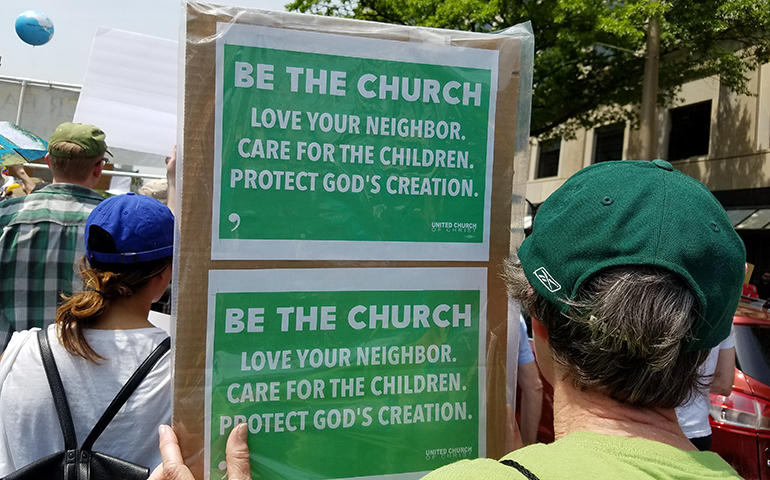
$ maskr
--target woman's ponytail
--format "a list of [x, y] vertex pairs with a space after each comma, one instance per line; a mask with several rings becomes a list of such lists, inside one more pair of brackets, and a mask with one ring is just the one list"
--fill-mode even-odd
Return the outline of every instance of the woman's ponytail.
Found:
[[87, 267], [84, 260], [80, 266], [80, 273], [84, 282], [84, 290], [69, 297], [62, 295], [64, 302], [57, 310], [56, 321], [60, 342], [69, 353], [85, 358], [96, 363], [96, 361], [105, 359], [94, 351], [85, 339], [84, 328], [92, 327], [109, 302], [109, 296], [104, 292], [111, 276], [116, 276], [111, 272], [103, 272]]
[[[99, 264], [97, 261], [90, 265], [84, 257], [79, 268], [83, 283], [83, 290], [71, 296], [62, 296], [64, 302], [57, 310], [56, 321], [59, 339], [62, 345], [70, 354], [82, 357], [95, 363], [105, 359], [92, 348], [85, 338], [85, 329], [93, 328], [100, 316], [114, 299], [132, 296], [137, 291], [146, 285], [151, 278], [161, 274], [170, 263], [170, 257], [134, 265], [124, 266]], [[123, 270], [117, 272], [112, 270]]]

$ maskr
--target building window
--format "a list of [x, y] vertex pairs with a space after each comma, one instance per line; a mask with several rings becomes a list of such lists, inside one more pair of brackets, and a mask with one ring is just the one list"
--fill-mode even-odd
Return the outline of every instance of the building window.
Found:
[[539, 143], [539, 151], [537, 164], [536, 179], [550, 177], [554, 177], [558, 175], [559, 159], [560, 155], [561, 139], [557, 138]]
[[672, 161], [684, 159], [696, 156], [703, 156], [708, 154], [711, 119], [711, 100], [707, 101], [672, 109], [669, 111], [671, 127], [669, 137], [668, 160]]
[[593, 163], [598, 163], [613, 160], [622, 160], [623, 148], [625, 129], [625, 124], [621, 122], [597, 128], [595, 131], [594, 144], [594, 152]]

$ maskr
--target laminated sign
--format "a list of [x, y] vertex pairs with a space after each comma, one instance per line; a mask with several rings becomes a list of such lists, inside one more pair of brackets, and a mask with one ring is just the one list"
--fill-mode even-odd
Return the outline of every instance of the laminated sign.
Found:
[[[474, 458], [485, 455], [485, 358], [486, 323], [482, 306], [486, 297], [486, 270], [481, 268], [365, 269], [211, 271], [209, 277], [210, 292], [206, 427], [210, 478], [219, 478], [225, 470], [225, 442], [234, 423], [248, 422], [252, 452], [259, 478], [360, 478], [374, 475], [397, 478], [417, 478], [453, 459]], [[265, 286], [256, 293], [252, 285]]]
[[368, 38], [351, 40], [349, 36], [284, 30], [266, 27], [221, 24], [217, 44], [217, 108], [212, 253], [214, 259], [301, 259], [488, 260], [493, 143], [496, 107], [498, 51]]
[[431, 29], [187, 2], [185, 11], [183, 137], [179, 142], [180, 168], [174, 274], [174, 424], [185, 460], [197, 480], [226, 478], [225, 446], [228, 435], [240, 423], [248, 424], [251, 471], [254, 479], [415, 479], [454, 460], [503, 455], [513, 400], [506, 397], [506, 344], [518, 345], [518, 327], [508, 336], [509, 309], [498, 264], [510, 255], [513, 225], [524, 225], [513, 209], [514, 158], [526, 159], [533, 43], [528, 29], [487, 34]]

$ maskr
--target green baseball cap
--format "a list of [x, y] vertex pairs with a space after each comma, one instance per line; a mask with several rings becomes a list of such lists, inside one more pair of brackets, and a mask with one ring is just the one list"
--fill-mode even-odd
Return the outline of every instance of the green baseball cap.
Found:
[[104, 154], [112, 155], [105, 142], [105, 133], [96, 126], [87, 124], [67, 122], [59, 125], [49, 140], [49, 153], [56, 156], [66, 158], [71, 158], [71, 153], [66, 151], [56, 149], [58, 142], [65, 142], [77, 144], [85, 150], [85, 157], [92, 157]]
[[740, 297], [744, 278], [745, 246], [735, 231], [724, 209], [703, 184], [676, 170], [666, 160], [646, 161], [610, 161], [586, 167], [571, 177], [542, 204], [535, 217], [532, 234], [522, 242], [518, 255], [527, 278], [534, 289], [563, 312], [568, 310], [567, 299], [573, 299], [580, 286], [594, 274], [609, 267], [634, 265], [660, 267], [679, 275], [691, 289], [698, 300], [700, 317], [694, 329], [694, 339], [685, 347], [689, 352], [713, 348], [728, 336]]

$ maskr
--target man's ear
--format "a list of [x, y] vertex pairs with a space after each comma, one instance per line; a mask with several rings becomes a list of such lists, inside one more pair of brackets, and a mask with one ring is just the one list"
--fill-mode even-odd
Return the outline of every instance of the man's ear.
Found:
[[45, 161], [49, 168], [50, 170], [50, 162], [49, 157], [50, 159], [50, 154], [48, 153], [46, 153], [45, 157]]
[[105, 162], [103, 161], [102, 161], [95, 164], [94, 169], [94, 175], [97, 179], [101, 176]]
[[548, 332], [546, 327], [535, 317], [531, 315], [532, 323], [533, 337], [538, 337], [547, 343], [549, 338]]
[[553, 386], [556, 378], [554, 371], [554, 364], [549, 343], [549, 336], [547, 328], [535, 316], [531, 316], [534, 341], [534, 348], [537, 363], [541, 373], [548, 383]]
[[102, 161], [94, 165], [90, 178], [90, 184], [89, 188], [95, 188], [98, 183], [100, 178], [102, 174], [104, 162]]

